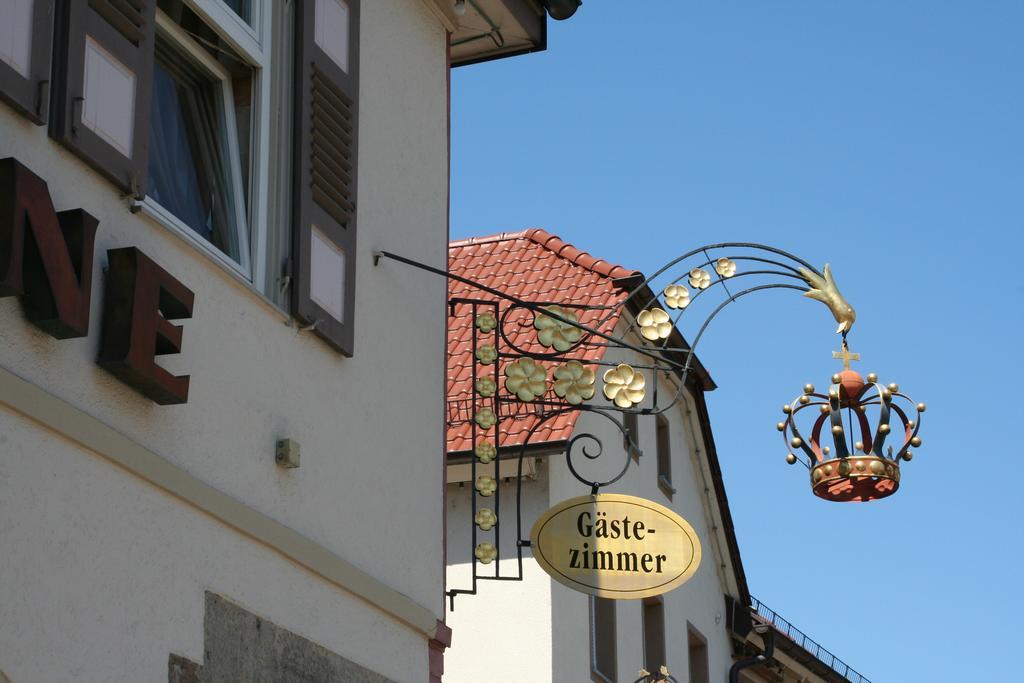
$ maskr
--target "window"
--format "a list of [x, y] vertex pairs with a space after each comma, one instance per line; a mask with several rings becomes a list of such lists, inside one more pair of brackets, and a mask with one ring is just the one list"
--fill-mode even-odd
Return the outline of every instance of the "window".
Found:
[[616, 601], [610, 599], [591, 597], [590, 602], [591, 652], [591, 664], [592, 680], [604, 683], [616, 683], [617, 662], [616, 649], [617, 643], [616, 620]]
[[624, 447], [634, 460], [638, 462], [641, 454], [639, 447], [638, 417], [636, 413], [624, 413], [624, 426], [626, 433], [624, 440]]
[[663, 665], [667, 665], [665, 639], [664, 603], [660, 597], [644, 599], [642, 603], [643, 615], [644, 661], [644, 668], [653, 673], [658, 671]]
[[359, 30], [360, 0], [87, 0], [8, 0], [7, 23], [0, 27], [0, 98], [37, 124], [49, 124], [49, 135], [114, 184], [135, 210], [147, 214], [251, 284], [342, 353], [352, 355], [357, 215]]
[[709, 683], [707, 643], [706, 640], [692, 625], [688, 624], [687, 632], [688, 636], [688, 653], [689, 683]]
[[171, 9], [180, 17], [180, 24], [169, 19], [162, 11], [158, 13], [153, 71], [147, 196], [174, 219], [248, 273], [250, 268], [248, 201], [253, 68], [220, 43], [216, 33], [187, 8], [162, 0], [159, 7]]
[[671, 446], [668, 420], [659, 414], [656, 418], [657, 475], [658, 485], [670, 500], [675, 491], [672, 485], [671, 460]]
[[[150, 122], [150, 183], [147, 194], [190, 229], [236, 262], [247, 264], [249, 234], [242, 173], [239, 132], [235, 111], [227, 104], [236, 102], [230, 80], [223, 71], [203, 68], [200, 61], [212, 66], [213, 60], [200, 59], [158, 33], [156, 61], [153, 72], [153, 101]], [[244, 110], [251, 110], [251, 103], [244, 102]]]

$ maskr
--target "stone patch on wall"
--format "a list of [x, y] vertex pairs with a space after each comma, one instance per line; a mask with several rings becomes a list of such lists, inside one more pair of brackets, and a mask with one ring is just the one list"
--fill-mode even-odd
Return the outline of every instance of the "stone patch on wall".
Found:
[[201, 665], [178, 655], [170, 654], [168, 683], [216, 683], [226, 681], [242, 683], [392, 683], [389, 679], [344, 658], [326, 648], [263, 619], [215, 594], [206, 592], [204, 630], [204, 661]]

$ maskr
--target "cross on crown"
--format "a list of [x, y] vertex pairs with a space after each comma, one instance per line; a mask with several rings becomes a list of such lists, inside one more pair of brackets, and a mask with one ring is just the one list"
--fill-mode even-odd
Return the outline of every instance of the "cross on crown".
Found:
[[838, 352], [832, 352], [833, 359], [842, 359], [844, 370], [851, 370], [851, 361], [860, 361], [860, 353], [850, 353], [847, 343], [844, 338], [842, 345], [842, 350]]

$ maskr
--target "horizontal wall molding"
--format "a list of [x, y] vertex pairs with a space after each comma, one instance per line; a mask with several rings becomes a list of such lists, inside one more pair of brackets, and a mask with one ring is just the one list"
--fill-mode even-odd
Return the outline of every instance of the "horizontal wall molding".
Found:
[[99, 420], [4, 368], [0, 368], [0, 404], [112, 462], [249, 537], [262, 543], [329, 582], [353, 594], [403, 622], [430, 639], [434, 637], [438, 617], [429, 609], [351, 564], [328, 549], [226, 494], [208, 485], [163, 457], [130, 439]]

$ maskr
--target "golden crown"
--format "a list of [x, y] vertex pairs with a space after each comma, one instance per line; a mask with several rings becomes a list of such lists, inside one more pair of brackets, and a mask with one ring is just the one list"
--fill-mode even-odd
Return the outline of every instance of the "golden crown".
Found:
[[[807, 384], [799, 398], [782, 408], [787, 418], [776, 425], [791, 449], [785, 458], [790, 465], [800, 462], [808, 468], [813, 493], [826, 500], [843, 502], [876, 500], [894, 494], [900, 485], [900, 461], [911, 461], [914, 453], [909, 449], [919, 447], [922, 442], [918, 435], [925, 403], [916, 404], [894, 384], [882, 385], [873, 372], [865, 378], [850, 368], [850, 360], [859, 360], [859, 355], [850, 353], [844, 339], [842, 352], [832, 354], [844, 361], [844, 370], [832, 376], [827, 394], [816, 393], [813, 385]], [[796, 419], [804, 410], [817, 408], [817, 415], [807, 432], [799, 430]]]

